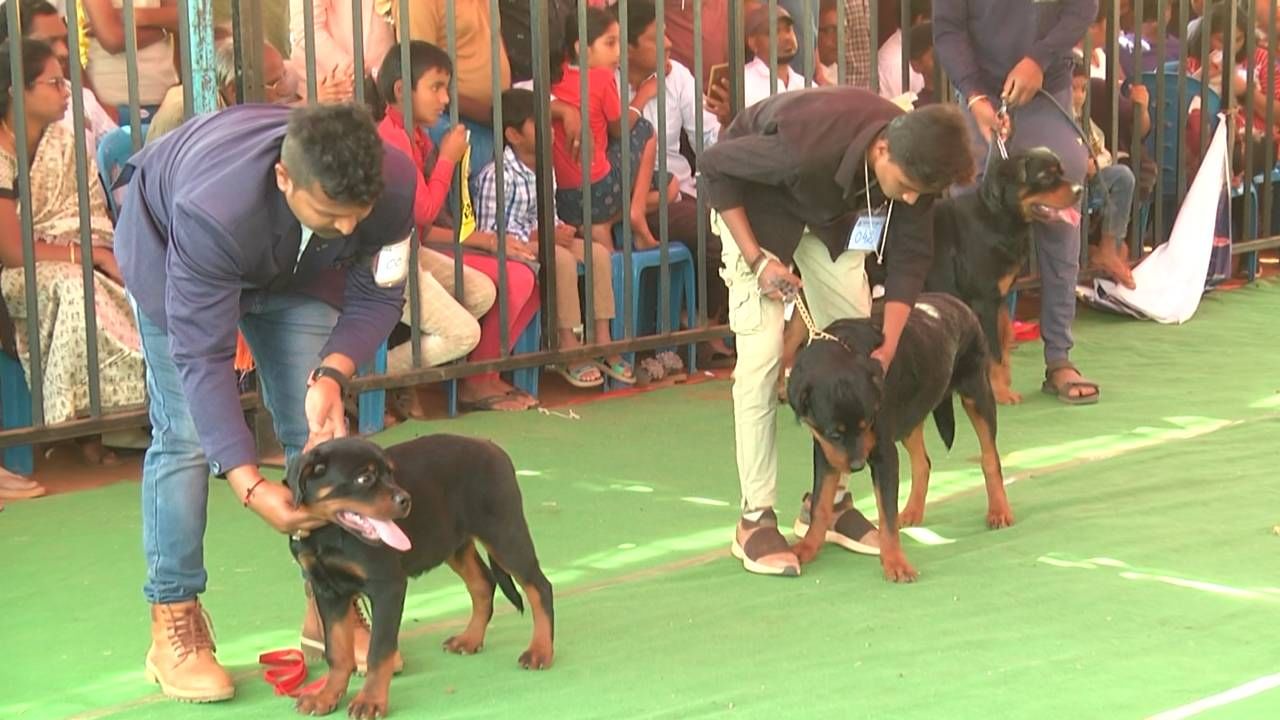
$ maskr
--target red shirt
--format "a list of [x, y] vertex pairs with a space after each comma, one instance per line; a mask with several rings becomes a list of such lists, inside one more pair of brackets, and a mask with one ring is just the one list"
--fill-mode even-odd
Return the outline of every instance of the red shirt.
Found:
[[434, 148], [429, 136], [420, 128], [415, 127], [412, 145], [404, 128], [403, 117], [400, 110], [389, 106], [383, 119], [378, 126], [378, 131], [383, 141], [399, 150], [411, 159], [418, 170], [414, 201], [414, 218], [420, 232], [420, 240], [425, 241], [425, 230], [430, 227], [447, 199], [455, 166], [451, 160], [440, 158], [436, 160], [428, 177], [426, 164]]
[[[588, 71], [588, 99], [589, 129], [592, 140], [591, 183], [599, 181], [610, 171], [610, 164], [606, 154], [608, 139], [608, 127], [610, 123], [620, 121], [621, 103], [619, 90], [614, 72], [606, 68], [593, 68]], [[556, 123], [553, 142], [553, 163], [557, 187], [563, 189], [581, 187], [582, 175], [580, 152], [570, 152], [561, 124]], [[578, 68], [566, 65], [561, 80], [552, 86], [551, 91], [557, 99], [581, 109], [580, 84], [580, 72]]]

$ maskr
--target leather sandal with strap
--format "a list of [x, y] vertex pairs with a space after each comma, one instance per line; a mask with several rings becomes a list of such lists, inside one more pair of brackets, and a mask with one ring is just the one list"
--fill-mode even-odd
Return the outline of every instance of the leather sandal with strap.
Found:
[[[1096, 404], [1100, 399], [1100, 387], [1097, 383], [1084, 377], [1070, 361], [1065, 360], [1051, 363], [1046, 367], [1045, 380], [1042, 386], [1042, 391], [1046, 394], [1056, 396], [1060, 402], [1070, 405], [1087, 405]], [[1053, 380], [1054, 375], [1063, 370], [1072, 370], [1079, 376], [1077, 379], [1055, 384]], [[1073, 395], [1072, 390], [1093, 390], [1081, 395]]]

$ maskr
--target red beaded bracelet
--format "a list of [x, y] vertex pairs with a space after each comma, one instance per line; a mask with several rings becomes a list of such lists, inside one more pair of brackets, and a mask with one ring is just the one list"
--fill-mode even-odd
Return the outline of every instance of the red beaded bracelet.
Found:
[[259, 485], [266, 481], [265, 476], [256, 481], [247, 491], [244, 498], [243, 503], [244, 507], [248, 507], [253, 494]]

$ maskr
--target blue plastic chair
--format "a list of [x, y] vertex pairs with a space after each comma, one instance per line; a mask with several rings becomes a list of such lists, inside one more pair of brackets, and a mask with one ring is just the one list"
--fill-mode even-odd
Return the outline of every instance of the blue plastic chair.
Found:
[[[661, 249], [632, 251], [631, 281], [633, 292], [631, 321], [636, 337], [658, 334], [662, 325], [659, 316], [661, 307], [660, 288]], [[668, 326], [672, 331], [679, 330], [681, 310], [685, 310], [688, 318], [693, 319], [696, 315], [696, 281], [691, 252], [683, 243], [670, 242], [668, 246], [668, 259], [670, 278]], [[615, 305], [615, 316], [611, 324], [611, 333], [616, 340], [625, 338], [626, 300], [624, 293], [626, 278], [623, 252], [614, 252], [611, 258]], [[696, 347], [691, 343], [688, 347], [688, 371], [696, 371]], [[634, 363], [634, 353], [625, 353], [628, 361]], [[646, 282], [646, 278], [651, 279], [653, 290]]]
[[[0, 409], [4, 429], [28, 428], [32, 423], [31, 406], [31, 399], [24, 371], [21, 362], [0, 351]], [[34, 454], [32, 446], [28, 444], [4, 448], [3, 459], [3, 466], [16, 474], [29, 475], [34, 471]]]
[[[96, 160], [108, 207], [113, 219], [118, 217], [119, 202], [111, 190], [112, 185], [119, 176], [121, 168], [133, 154], [131, 127], [125, 126], [116, 128], [99, 139], [97, 147]], [[144, 138], [150, 124], [143, 124], [140, 131]]]
[[[360, 394], [357, 399], [358, 415], [358, 430], [361, 435], [379, 432], [385, 428], [386, 391], [380, 389], [367, 391]], [[387, 343], [385, 339], [376, 352], [373, 360], [358, 369], [359, 374], [381, 374], [386, 372], [387, 360]]]

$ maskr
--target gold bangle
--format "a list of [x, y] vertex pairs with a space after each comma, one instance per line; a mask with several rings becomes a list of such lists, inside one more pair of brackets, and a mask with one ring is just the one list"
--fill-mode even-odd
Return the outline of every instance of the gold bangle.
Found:
[[980, 94], [974, 96], [969, 99], [967, 103], [967, 107], [971, 110], [976, 103], [982, 101], [987, 100], [988, 96], [984, 94]]
[[75, 244], [73, 243], [69, 245], [69, 261], [74, 265], [76, 261], [74, 256]]

